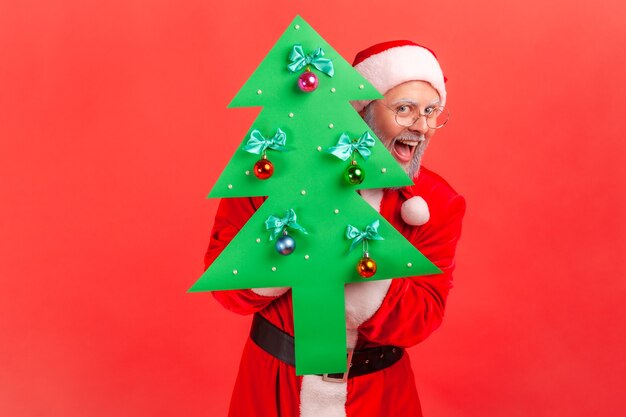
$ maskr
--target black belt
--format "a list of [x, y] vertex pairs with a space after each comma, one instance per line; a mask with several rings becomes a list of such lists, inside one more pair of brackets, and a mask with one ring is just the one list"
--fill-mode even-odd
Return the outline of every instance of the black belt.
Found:
[[[349, 378], [364, 375], [384, 369], [394, 364], [401, 359], [404, 353], [404, 349], [393, 346], [378, 346], [380, 347], [369, 348], [348, 353], [348, 372], [344, 373], [328, 374], [323, 375], [324, 379], [335, 382], [344, 382]], [[271, 355], [291, 366], [295, 366], [295, 357], [294, 338], [277, 327], [263, 317], [260, 313], [256, 313], [253, 319], [250, 337], [259, 347]]]

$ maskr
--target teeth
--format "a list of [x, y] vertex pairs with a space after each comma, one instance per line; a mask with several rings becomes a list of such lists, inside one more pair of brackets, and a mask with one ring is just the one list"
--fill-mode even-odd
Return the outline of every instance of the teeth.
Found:
[[417, 146], [422, 141], [416, 140], [418, 141], [404, 140], [398, 140], [398, 142], [399, 142], [406, 145], [411, 146]]

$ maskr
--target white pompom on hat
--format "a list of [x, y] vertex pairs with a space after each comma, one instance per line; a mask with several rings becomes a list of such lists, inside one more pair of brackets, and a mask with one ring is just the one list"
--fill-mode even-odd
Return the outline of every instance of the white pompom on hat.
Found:
[[430, 217], [429, 209], [427, 204], [423, 198], [419, 196], [414, 196], [404, 202], [401, 207], [401, 216], [404, 222], [413, 226], [420, 226], [428, 222]]
[[[353, 63], [354, 68], [370, 82], [383, 95], [392, 88], [407, 81], [427, 81], [438, 91], [441, 106], [445, 105], [446, 99], [445, 78], [434, 53], [430, 49], [407, 40], [399, 40], [377, 44], [358, 53]], [[356, 110], [360, 111], [373, 100], [361, 100], [352, 103]]]

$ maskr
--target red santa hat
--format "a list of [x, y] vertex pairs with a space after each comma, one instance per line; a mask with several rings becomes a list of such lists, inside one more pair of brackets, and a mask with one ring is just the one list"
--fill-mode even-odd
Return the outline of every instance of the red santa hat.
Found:
[[[383, 95], [392, 88], [402, 83], [415, 80], [429, 82], [438, 92], [442, 106], [445, 106], [446, 99], [445, 78], [434, 53], [430, 49], [407, 40], [400, 40], [381, 43], [370, 47], [358, 53], [353, 63], [354, 68], [370, 82]], [[372, 100], [353, 101], [353, 105], [357, 111], [361, 111]]]

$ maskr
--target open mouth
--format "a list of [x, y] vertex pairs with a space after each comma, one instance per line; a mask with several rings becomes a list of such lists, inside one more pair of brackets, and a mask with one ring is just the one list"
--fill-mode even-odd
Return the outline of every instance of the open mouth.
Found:
[[406, 163], [410, 162], [415, 154], [417, 147], [424, 141], [420, 139], [414, 140], [398, 139], [393, 142], [392, 148], [392, 152], [397, 161], [401, 163]]

